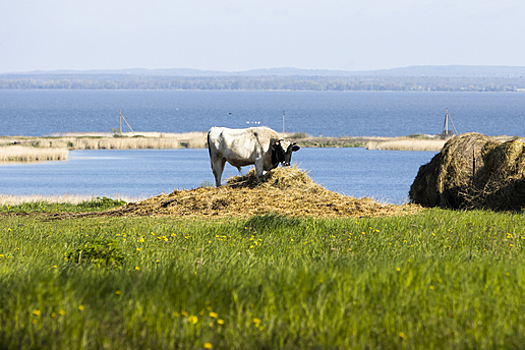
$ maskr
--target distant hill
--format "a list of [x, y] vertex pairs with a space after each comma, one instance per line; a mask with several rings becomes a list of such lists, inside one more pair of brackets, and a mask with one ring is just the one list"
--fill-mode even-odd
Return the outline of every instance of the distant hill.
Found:
[[493, 66], [413, 66], [404, 68], [364, 71], [310, 70], [291, 68], [277, 68], [232, 72], [199, 70], [193, 69], [147, 69], [95, 70], [78, 71], [74, 70], [46, 71], [37, 71], [21, 73], [0, 74], [0, 89], [68, 89], [151, 90], [283, 90], [306, 91], [450, 91], [473, 92], [525, 92], [525, 67]]
[[499, 77], [504, 78], [525, 77], [525, 66], [479, 66], [457, 65], [450, 66], [413, 66], [401, 68], [397, 68], [382, 70], [371, 71], [365, 72], [375, 76], [387, 76], [410, 77]]
[[142, 68], [111, 70], [72, 70], [38, 71], [2, 74], [0, 76], [16, 77], [25, 76], [72, 76], [81, 75], [85, 76], [110, 75], [166, 76], [175, 77], [219, 77], [230, 76], [263, 77], [275, 76], [282, 77], [357, 77], [361, 76], [380, 77], [495, 77], [509, 78], [518, 77], [525, 77], [525, 66], [470, 66], [466, 65], [434, 66], [413, 66], [378, 70], [356, 71], [310, 69], [301, 69], [288, 67], [237, 71], [218, 71], [181, 68], [155, 69], [146, 69]]

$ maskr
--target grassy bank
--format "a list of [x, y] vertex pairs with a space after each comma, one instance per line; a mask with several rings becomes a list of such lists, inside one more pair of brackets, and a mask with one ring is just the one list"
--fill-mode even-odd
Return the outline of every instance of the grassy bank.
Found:
[[[52, 203], [40, 214], [30, 213], [39, 207], [3, 206], [0, 224], [0, 348], [111, 349], [143, 348], [148, 349], [255, 349], [259, 348], [314, 349], [384, 348], [390, 349], [433, 348], [520, 348], [525, 340], [523, 291], [525, 286], [525, 220], [522, 215], [478, 211], [457, 212], [434, 209], [403, 217], [334, 219], [330, 220], [292, 218], [268, 215], [241, 219], [216, 220], [184, 219], [177, 217], [129, 217], [85, 216], [61, 220], [48, 212], [69, 212], [75, 209]], [[90, 211], [104, 209], [95, 205]]]
[[[89, 195], [68, 194], [58, 195], [43, 195], [39, 194], [33, 195], [12, 195], [0, 194], [0, 206], [21, 206], [22, 204], [29, 205], [39, 205], [44, 204], [48, 205], [59, 204], [77, 205], [86, 202], [92, 203], [102, 199], [100, 197]], [[128, 196], [120, 196], [118, 195], [111, 198], [112, 200], [129, 202], [138, 200], [141, 198], [137, 198]]]

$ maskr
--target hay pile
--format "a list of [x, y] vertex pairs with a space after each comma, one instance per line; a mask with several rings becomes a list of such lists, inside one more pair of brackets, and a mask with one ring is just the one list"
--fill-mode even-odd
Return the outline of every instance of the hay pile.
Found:
[[435, 156], [429, 163], [421, 167], [410, 189], [409, 197], [412, 202], [430, 207], [438, 206], [459, 209], [484, 209], [521, 211], [525, 206], [525, 145], [522, 140], [516, 138], [505, 142], [477, 133], [468, 133], [454, 137], [447, 142], [440, 153]]
[[176, 190], [170, 194], [164, 194], [136, 203], [131, 203], [114, 213], [117, 215], [163, 215], [225, 217], [241, 217], [271, 213], [282, 215], [322, 217], [357, 217], [380, 216], [404, 214], [417, 210], [415, 206], [406, 206], [384, 205], [367, 198], [359, 199], [342, 195], [328, 190], [318, 185], [303, 171], [295, 167], [289, 168], [278, 168], [265, 174], [258, 183], [254, 169], [244, 176], [236, 176], [229, 179], [226, 185], [219, 188], [210, 187], [187, 190]]

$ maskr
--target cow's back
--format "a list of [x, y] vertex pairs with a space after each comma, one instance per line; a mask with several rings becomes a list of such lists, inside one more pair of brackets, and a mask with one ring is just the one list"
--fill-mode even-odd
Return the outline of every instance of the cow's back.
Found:
[[265, 157], [269, 152], [272, 145], [279, 140], [279, 134], [270, 128], [264, 127], [255, 127], [244, 129], [232, 129], [221, 127], [212, 127], [208, 133], [208, 144], [210, 156], [215, 157], [223, 157], [232, 165], [237, 167], [254, 164], [255, 160], [261, 157]]

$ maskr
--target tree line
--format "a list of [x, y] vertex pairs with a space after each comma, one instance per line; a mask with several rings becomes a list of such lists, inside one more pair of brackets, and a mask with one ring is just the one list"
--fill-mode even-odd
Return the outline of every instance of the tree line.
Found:
[[525, 77], [496, 78], [492, 77], [364, 77], [320, 77], [310, 76], [306, 77], [274, 76], [253, 77], [241, 76], [194, 77], [151, 76], [129, 75], [96, 75], [92, 76], [76, 75], [37, 75], [33, 76], [13, 75], [0, 75], [0, 89], [103, 89], [116, 90], [120, 89], [133, 90], [281, 90], [304, 91], [463, 91], [480, 92], [525, 91]]

